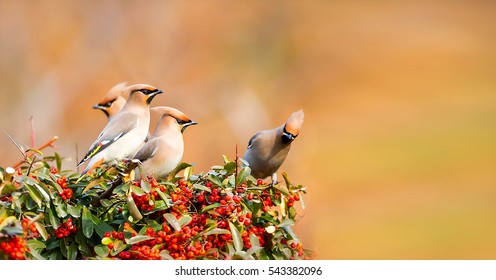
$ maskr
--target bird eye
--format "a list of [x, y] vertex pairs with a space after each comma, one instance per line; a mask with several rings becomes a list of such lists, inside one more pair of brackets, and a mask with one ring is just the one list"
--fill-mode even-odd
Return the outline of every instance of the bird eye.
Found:
[[186, 123], [186, 122], [180, 119], [176, 119], [177, 123], [180, 125], [182, 125]]

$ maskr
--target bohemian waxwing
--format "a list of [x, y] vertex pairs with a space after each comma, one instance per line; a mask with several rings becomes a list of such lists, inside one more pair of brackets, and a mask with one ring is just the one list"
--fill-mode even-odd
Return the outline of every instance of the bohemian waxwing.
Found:
[[158, 112], [161, 116], [153, 133], [150, 138], [134, 157], [141, 162], [141, 177], [150, 175], [158, 179], [167, 176], [170, 172], [174, 170], [181, 161], [184, 149], [183, 135], [182, 134], [188, 126], [198, 124], [186, 116], [183, 112], [171, 107], [160, 106], [149, 109], [153, 112]]
[[116, 85], [106, 93], [102, 100], [97, 104], [93, 106], [94, 109], [98, 109], [102, 111], [106, 115], [109, 120], [115, 115], [121, 111], [124, 106], [126, 102], [126, 97], [128, 87], [126, 86], [126, 82], [123, 82]]
[[243, 157], [245, 161], [247, 161], [254, 177], [262, 179], [272, 175], [272, 183], [277, 182], [277, 177], [276, 173], [288, 155], [292, 141], [298, 136], [304, 119], [304, 114], [303, 110], [300, 110], [291, 114], [286, 123], [275, 129], [261, 131], [255, 134], [249, 141], [247, 149]]
[[163, 93], [162, 91], [152, 86], [143, 84], [129, 85], [126, 91], [129, 92], [129, 96], [124, 106], [121, 111], [112, 117], [98, 137], [92, 145], [87, 153], [78, 165], [79, 166], [88, 160], [90, 161], [83, 173], [84, 174], [95, 166], [112, 161], [116, 161], [131, 157], [141, 148], [148, 133], [150, 120], [149, 104], [156, 95]]

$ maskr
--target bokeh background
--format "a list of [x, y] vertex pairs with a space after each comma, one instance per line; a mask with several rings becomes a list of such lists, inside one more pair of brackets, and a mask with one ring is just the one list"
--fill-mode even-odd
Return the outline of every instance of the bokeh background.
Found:
[[[28, 147], [31, 143], [29, 118], [33, 116], [36, 147], [57, 134], [57, 151], [68, 158], [63, 167], [72, 169], [106, 123], [103, 113], [90, 109], [106, 91], [119, 82], [152, 84], [168, 93], [154, 99], [153, 105], [167, 105], [179, 108], [200, 124], [185, 132], [186, 152], [183, 160], [196, 163], [195, 171], [200, 172], [222, 162], [221, 154], [234, 159], [236, 144], [242, 154], [251, 135], [259, 130], [279, 126], [295, 110], [303, 108], [306, 114], [303, 129], [281, 171], [287, 171], [293, 182], [307, 186], [306, 204], [295, 230], [306, 247], [315, 251], [318, 259], [496, 259], [496, 68], [496, 1], [109, 1], [32, 1], [0, 0], [0, 127]], [[9, 166], [20, 159], [20, 154], [6, 136], [0, 136], [0, 166]]]

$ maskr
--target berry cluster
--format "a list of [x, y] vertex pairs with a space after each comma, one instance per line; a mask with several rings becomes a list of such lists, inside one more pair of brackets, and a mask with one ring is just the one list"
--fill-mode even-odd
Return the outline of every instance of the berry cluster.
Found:
[[67, 187], [68, 186], [66, 177], [61, 177], [57, 179], [57, 182], [63, 190], [57, 194], [64, 200], [71, 199], [73, 195], [73, 190]]
[[29, 237], [37, 238], [39, 237], [39, 233], [37, 229], [35, 224], [33, 222], [30, 226], [29, 224], [30, 220], [28, 218], [24, 218], [22, 221], [22, 228], [24, 229], [24, 233]]
[[70, 235], [71, 234], [76, 234], [77, 232], [77, 227], [74, 226], [72, 222], [72, 218], [70, 218], [66, 220], [66, 221], [59, 225], [59, 227], [55, 230], [55, 234], [58, 239], [61, 239]]
[[288, 197], [287, 204], [288, 207], [292, 207], [294, 205], [295, 201], [299, 201], [300, 199], [300, 198], [299, 194], [295, 194], [293, 195]]
[[4, 254], [6, 258], [6, 259], [17, 260], [23, 260], [27, 257], [25, 257], [25, 253], [28, 251], [26, 240], [17, 236], [14, 236], [4, 241], [0, 241], [0, 253]]

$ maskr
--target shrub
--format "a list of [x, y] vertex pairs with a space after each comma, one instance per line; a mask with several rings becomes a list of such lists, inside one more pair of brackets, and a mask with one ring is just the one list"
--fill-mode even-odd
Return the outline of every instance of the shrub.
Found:
[[291, 229], [297, 215], [295, 203], [299, 202], [303, 206], [302, 196], [306, 188], [292, 184], [287, 175], [283, 174], [284, 182], [272, 185], [250, 175], [250, 168], [241, 166], [238, 159], [231, 161], [223, 156], [223, 165], [213, 167], [206, 173], [194, 174], [191, 164], [182, 163], [167, 179], [157, 180], [151, 177], [135, 179], [132, 174], [125, 174], [126, 164], [122, 163], [113, 167], [101, 167], [84, 176], [74, 171], [61, 171], [62, 159], [56, 152], [53, 156], [44, 156], [40, 150], [30, 150], [18, 168], [0, 168], [0, 259], [241, 259], [303, 259], [311, 257]]

